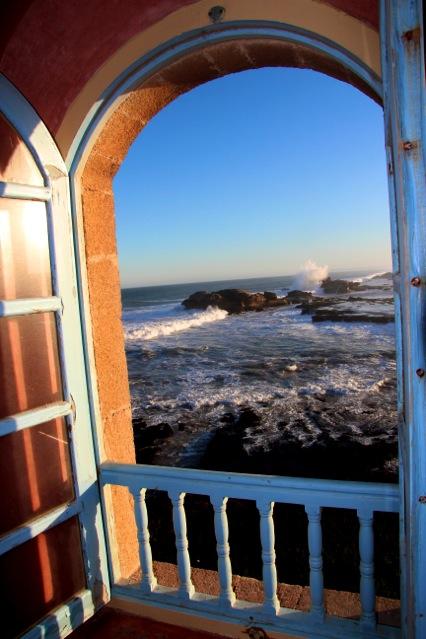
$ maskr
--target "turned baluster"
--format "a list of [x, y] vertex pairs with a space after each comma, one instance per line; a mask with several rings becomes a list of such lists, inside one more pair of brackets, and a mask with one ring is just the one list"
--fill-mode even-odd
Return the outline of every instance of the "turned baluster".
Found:
[[169, 492], [169, 496], [172, 502], [173, 508], [173, 522], [177, 553], [177, 561], [180, 584], [179, 587], [179, 595], [182, 600], [189, 600], [194, 593], [194, 587], [191, 580], [191, 570], [188, 548], [186, 516], [184, 506], [185, 492]]
[[273, 517], [273, 512], [274, 502], [267, 499], [257, 500], [257, 506], [260, 516], [260, 530], [262, 550], [263, 572], [264, 594], [264, 601], [263, 608], [266, 613], [276, 615], [280, 606], [277, 594], [277, 574], [275, 562], [275, 539]]
[[222, 607], [227, 608], [232, 607], [235, 601], [235, 594], [232, 587], [232, 570], [230, 558], [230, 549], [228, 541], [229, 533], [226, 509], [228, 498], [221, 497], [209, 497], [214, 509], [214, 522], [217, 545], [218, 568], [220, 587], [220, 603]]
[[139, 552], [142, 575], [141, 585], [140, 583], [141, 590], [145, 593], [149, 593], [153, 591], [157, 585], [157, 581], [154, 575], [153, 569], [152, 556], [149, 531], [148, 526], [148, 516], [145, 499], [146, 493], [146, 489], [135, 489], [131, 490], [134, 500], [134, 506], [137, 529], [137, 535], [139, 546]]
[[311, 610], [311, 615], [320, 620], [324, 620], [324, 593], [323, 576], [322, 545], [321, 510], [320, 506], [306, 506], [305, 508], [308, 518], [308, 537], [310, 576]]
[[374, 629], [376, 625], [375, 600], [374, 563], [374, 546], [373, 523], [373, 512], [367, 508], [365, 509], [358, 509], [358, 517], [360, 526], [359, 533], [360, 573], [360, 587], [361, 613], [361, 627], [365, 629]]

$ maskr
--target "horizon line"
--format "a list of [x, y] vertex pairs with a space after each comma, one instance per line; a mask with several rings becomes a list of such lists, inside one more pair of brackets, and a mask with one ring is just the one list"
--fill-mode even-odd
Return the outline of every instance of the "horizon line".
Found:
[[[144, 288], [149, 288], [167, 286], [181, 286], [197, 284], [203, 284], [229, 282], [243, 280], [249, 280], [270, 279], [282, 277], [296, 277], [300, 272], [275, 275], [269, 275], [232, 277], [221, 279], [212, 279], [186, 282], [188, 281], [168, 283], [166, 282], [162, 283], [128, 286], [120, 286], [120, 290], [130, 290]], [[374, 271], [378, 267], [346, 268], [329, 269], [329, 273], [341, 273], [357, 271], [366, 271], [374, 273], [378, 273], [392, 271], [392, 266], [382, 268]]]

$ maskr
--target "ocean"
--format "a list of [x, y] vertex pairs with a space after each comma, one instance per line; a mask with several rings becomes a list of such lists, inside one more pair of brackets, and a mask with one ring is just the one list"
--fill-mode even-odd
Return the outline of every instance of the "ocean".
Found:
[[[297, 307], [288, 306], [230, 316], [216, 307], [203, 310], [185, 310], [181, 302], [192, 293], [202, 290], [212, 291], [228, 288], [241, 288], [251, 292], [273, 291], [280, 297], [296, 287], [321, 295], [319, 279], [300, 275], [122, 289], [123, 320], [133, 416], [143, 428], [165, 424], [172, 435], [151, 451], [150, 463], [191, 467], [198, 467], [216, 431], [249, 409], [257, 418], [245, 431], [242, 445], [247, 455], [271, 450], [286, 437], [304, 448], [311, 447], [327, 435], [329, 441], [343, 438], [365, 447], [395, 442], [397, 437], [395, 349], [394, 323], [330, 321], [314, 322]], [[383, 311], [393, 312], [391, 282], [364, 271], [332, 273], [331, 277], [362, 282], [367, 289], [359, 293], [340, 295], [340, 303], [350, 310], [361, 304], [372, 314]], [[396, 473], [396, 458], [388, 462]]]

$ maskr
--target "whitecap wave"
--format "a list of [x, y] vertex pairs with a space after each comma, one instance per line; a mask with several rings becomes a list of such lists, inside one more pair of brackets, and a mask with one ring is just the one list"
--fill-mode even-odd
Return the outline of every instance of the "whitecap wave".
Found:
[[127, 329], [126, 338], [131, 341], [136, 340], [150, 340], [170, 335], [174, 333], [188, 330], [209, 323], [218, 321], [223, 319], [228, 315], [227, 311], [214, 307], [208, 307], [205, 311], [193, 313], [188, 317], [187, 315], [168, 320], [152, 322], [147, 322], [141, 325]]
[[379, 277], [385, 275], [389, 271], [385, 271], [381, 271], [372, 273], [368, 275], [364, 276], [349, 278], [349, 281], [351, 281], [355, 283], [365, 283], [370, 281], [374, 279], [379, 279]]

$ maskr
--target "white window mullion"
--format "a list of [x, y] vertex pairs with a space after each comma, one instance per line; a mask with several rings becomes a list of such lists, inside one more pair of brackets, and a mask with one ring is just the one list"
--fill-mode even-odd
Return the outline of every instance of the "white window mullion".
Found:
[[10, 317], [34, 314], [37, 313], [54, 312], [62, 310], [62, 302], [60, 298], [55, 296], [40, 298], [19, 299], [13, 300], [0, 300], [0, 317]]
[[66, 636], [94, 614], [95, 610], [94, 606], [92, 593], [88, 590], [83, 590], [70, 600], [59, 607], [33, 627], [27, 632], [21, 636], [21, 639], [44, 639], [52, 637], [57, 638]]
[[81, 504], [75, 501], [58, 507], [41, 516], [27, 522], [23, 525], [0, 537], [0, 556], [18, 546], [32, 539], [51, 528], [64, 522], [76, 515], [81, 511]]
[[37, 201], [48, 201], [51, 197], [51, 189], [48, 187], [28, 185], [11, 182], [6, 182], [0, 181], [0, 198], [4, 198]]
[[64, 401], [56, 402], [40, 407], [9, 416], [0, 420], [0, 437], [7, 435], [11, 433], [33, 427], [45, 423], [54, 419], [70, 415], [73, 411], [73, 406], [70, 402]]

